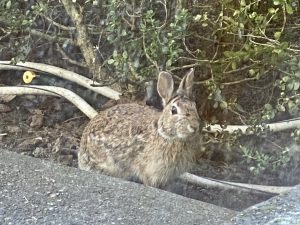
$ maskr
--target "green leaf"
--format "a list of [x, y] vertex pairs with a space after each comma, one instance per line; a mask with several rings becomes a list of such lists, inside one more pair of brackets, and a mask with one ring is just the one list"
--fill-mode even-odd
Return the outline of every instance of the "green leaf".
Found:
[[115, 39], [115, 35], [113, 34], [111, 34], [107, 36], [107, 40], [109, 41], [113, 41]]
[[290, 100], [288, 103], [288, 106], [289, 110], [293, 109], [295, 107], [295, 103], [294, 102]]
[[228, 106], [227, 102], [223, 101], [221, 101], [220, 104], [220, 108], [222, 109], [226, 109]]
[[281, 36], [281, 32], [275, 32], [274, 34], [274, 38], [277, 40], [279, 40]]
[[9, 9], [11, 8], [11, 1], [8, 1], [6, 4], [6, 8]]
[[288, 4], [286, 4], [286, 9], [287, 13], [291, 15], [292, 13], [293, 15], [293, 8]]
[[277, 11], [273, 8], [269, 8], [268, 11], [269, 13], [273, 14]]
[[128, 54], [127, 51], [124, 51], [122, 55], [124, 59], [127, 59], [128, 58]]
[[165, 47], [162, 47], [162, 51], [164, 54], [168, 53], [169, 49], [167, 46], [163, 46]]
[[231, 65], [232, 70], [236, 70], [237, 69], [237, 65], [236, 62], [232, 62]]
[[138, 57], [133, 63], [133, 67], [138, 68], [140, 64], [139, 61]]
[[298, 90], [300, 86], [300, 82], [299, 81], [295, 81], [294, 84], [293, 90], [294, 89], [296, 92]]
[[202, 15], [198, 14], [194, 17], [195, 22], [196, 21], [200, 21], [202, 17]]
[[286, 89], [290, 91], [294, 89], [294, 85], [295, 81], [293, 80], [286, 85]]
[[168, 61], [167, 59], [166, 66], [169, 67], [172, 65], [172, 61], [169, 59]]
[[218, 102], [215, 102], [213, 106], [214, 109], [215, 107], [215, 110], [218, 106]]
[[253, 76], [255, 74], [255, 70], [253, 69], [251, 69], [247, 72], [249, 72], [249, 74]]
[[113, 53], [113, 58], [115, 58], [119, 55], [118, 54], [117, 50], [114, 50]]
[[282, 105], [277, 105], [276, 107], [278, 111], [283, 112], [285, 111], [285, 107]]
[[126, 30], [124, 28], [121, 33], [121, 36], [126, 36], [127, 34]]
[[287, 82], [290, 78], [289, 76], [285, 76], [282, 78], [283, 82]]
[[295, 74], [296, 77], [299, 78], [300, 78], [300, 71], [296, 71]]
[[114, 59], [110, 59], [106, 62], [109, 64], [112, 64], [116, 61]]
[[223, 53], [225, 57], [229, 58], [234, 57], [235, 52], [229, 51], [224, 51]]
[[239, 10], [235, 10], [233, 14], [233, 16], [239, 15], [240, 13], [240, 11]]
[[273, 109], [272, 105], [268, 103], [266, 104], [264, 105], [266, 106], [264, 106], [266, 110], [268, 110], [269, 111]]
[[280, 0], [273, 0], [273, 4], [275, 5], [279, 5], [281, 3]]

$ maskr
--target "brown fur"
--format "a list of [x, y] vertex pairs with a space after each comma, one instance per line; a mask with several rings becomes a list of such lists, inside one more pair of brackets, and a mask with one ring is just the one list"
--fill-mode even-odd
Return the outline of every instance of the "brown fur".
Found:
[[[201, 150], [200, 123], [196, 108], [195, 103], [188, 98], [191, 96], [178, 96], [172, 99], [170, 94], [173, 94], [172, 79], [170, 75], [164, 74], [162, 79], [167, 79], [167, 82], [158, 83], [161, 93], [166, 89], [172, 89], [160, 94], [165, 101], [169, 101], [164, 108], [163, 112], [159, 112], [153, 108], [136, 104], [129, 104], [117, 105], [105, 111], [100, 112], [99, 115], [92, 119], [85, 129], [82, 136], [79, 154], [79, 168], [86, 170], [95, 169], [105, 174], [126, 179], [130, 179], [136, 177], [146, 185], [155, 186], [159, 186], [164, 185], [182, 173], [188, 170], [196, 152]], [[174, 106], [177, 108], [178, 112], [175, 116], [171, 113]], [[187, 80], [189, 83], [188, 88], [191, 88], [192, 82]], [[189, 80], [193, 79], [189, 76]]]

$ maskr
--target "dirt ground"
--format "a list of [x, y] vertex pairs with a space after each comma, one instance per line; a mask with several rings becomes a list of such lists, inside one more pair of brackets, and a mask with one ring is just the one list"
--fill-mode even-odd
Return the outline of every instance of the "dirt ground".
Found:
[[[0, 149], [5, 149], [34, 157], [51, 160], [64, 165], [77, 167], [77, 153], [79, 146], [81, 134], [85, 126], [88, 122], [88, 118], [81, 113], [75, 106], [61, 98], [41, 96], [19, 96], [8, 102], [0, 105], [1, 110], [0, 115]], [[240, 155], [233, 151], [225, 154], [221, 149], [217, 149], [211, 154], [209, 159], [199, 159], [198, 164], [193, 173], [203, 176], [217, 179], [249, 183], [279, 185], [294, 185], [300, 182], [300, 177], [299, 158], [295, 158], [293, 163], [284, 169], [272, 174], [266, 171], [256, 176], [250, 173]], [[176, 186], [174, 192], [190, 197], [234, 209], [239, 210], [243, 209], [255, 203], [265, 200], [272, 196], [264, 194], [257, 195], [224, 191], [191, 186], [185, 186], [181, 184]], [[226, 154], [231, 156], [225, 157]]]

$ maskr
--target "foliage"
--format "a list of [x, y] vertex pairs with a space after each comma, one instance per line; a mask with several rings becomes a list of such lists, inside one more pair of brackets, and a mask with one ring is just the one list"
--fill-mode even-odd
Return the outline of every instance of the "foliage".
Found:
[[240, 146], [244, 160], [244, 164], [248, 166], [249, 171], [253, 173], [255, 175], [259, 175], [263, 172], [267, 170], [273, 172], [281, 169], [284, 168], [291, 159], [291, 156], [288, 149], [285, 149], [276, 153], [277, 154], [271, 153], [263, 153], [262, 149], [256, 149], [252, 147]]
[[[35, 15], [30, 8], [26, 8], [21, 9], [21, 5], [20, 1], [6, 0], [0, 2], [0, 24], [2, 24], [2, 31], [4, 34], [0, 40], [12, 34], [23, 33], [31, 26], [34, 20]], [[9, 41], [8, 45], [1, 44], [2, 49], [0, 52], [10, 51], [14, 52], [14, 57], [10, 60], [15, 61], [25, 60], [26, 56], [30, 51], [31, 40], [28, 35], [23, 36], [18, 39], [17, 34], [14, 38]]]

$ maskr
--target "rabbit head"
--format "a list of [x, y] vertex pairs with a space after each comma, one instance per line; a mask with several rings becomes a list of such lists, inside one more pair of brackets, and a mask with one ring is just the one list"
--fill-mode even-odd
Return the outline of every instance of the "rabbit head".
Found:
[[174, 92], [174, 82], [171, 75], [167, 72], [161, 72], [158, 79], [157, 88], [159, 94], [162, 99], [164, 107], [163, 111], [158, 121], [158, 132], [163, 138], [171, 140], [178, 139], [186, 139], [194, 135], [199, 131], [200, 127], [200, 119], [197, 110], [195, 101], [193, 99], [193, 95], [192, 91], [193, 85], [194, 71], [192, 68], [184, 77], [181, 82], [176, 92]]

